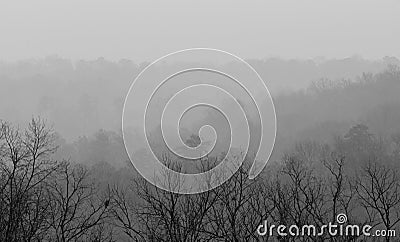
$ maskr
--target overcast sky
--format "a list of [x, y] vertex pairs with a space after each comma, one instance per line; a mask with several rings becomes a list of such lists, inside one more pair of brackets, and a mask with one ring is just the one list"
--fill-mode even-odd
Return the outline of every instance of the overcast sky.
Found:
[[149, 61], [173, 51], [193, 47], [210, 47], [226, 50], [246, 58], [282, 57], [287, 58], [311, 58], [322, 56], [329, 58], [340, 58], [356, 55], [371, 59], [381, 58], [388, 55], [400, 57], [400, 0], [351, 1], [347, 0], [317, 1], [238, 1], [226, 0], [222, 1], [210, 0], [203, 1], [173, 0], [164, 1], [132, 0], [94, 1], [72, 0], [64, 1], [44, 0], [30, 1], [0, 0], [0, 60], [16, 60], [30, 58], [40, 58], [51, 55], [57, 55], [75, 60], [82, 59], [93, 59], [101, 56], [113, 60], [127, 58], [136, 61]]

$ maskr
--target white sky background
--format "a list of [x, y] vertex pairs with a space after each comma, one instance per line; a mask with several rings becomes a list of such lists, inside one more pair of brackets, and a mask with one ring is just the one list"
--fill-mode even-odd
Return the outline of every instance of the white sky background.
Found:
[[273, 56], [287, 58], [313, 58], [319, 56], [330, 58], [342, 58], [354, 55], [359, 55], [371, 59], [377, 59], [386, 56], [400, 57], [400, 0], [363, 0], [301, 1], [297, 0], [289, 1], [239, 1], [225, 0], [221, 1], [209, 0], [204, 1], [172, 0], [164, 1], [132, 0], [94, 1], [72, 0], [64, 1], [44, 0], [30, 1], [0, 0], [0, 60], [9, 61], [30, 58], [40, 58], [51, 55], [57, 55], [75, 60], [82, 59], [94, 59], [101, 56], [113, 60], [124, 58], [131, 59], [138, 62], [149, 61], [176, 50], [193, 47], [210, 47], [226, 50], [245, 58], [264, 58]]

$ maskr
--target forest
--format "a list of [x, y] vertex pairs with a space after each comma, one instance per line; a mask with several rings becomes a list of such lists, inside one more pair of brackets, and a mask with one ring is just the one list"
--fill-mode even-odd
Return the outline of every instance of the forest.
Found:
[[[36, 97], [39, 101], [38, 109], [43, 111], [24, 121], [14, 118], [1, 118], [0, 145], [0, 241], [282, 241], [400, 241], [396, 237], [330, 236], [287, 236], [261, 237], [255, 232], [265, 219], [274, 224], [293, 225], [301, 226], [311, 224], [318, 226], [336, 222], [337, 214], [346, 214], [348, 223], [360, 225], [370, 224], [374, 230], [395, 230], [400, 235], [400, 125], [400, 70], [398, 65], [391, 64], [375, 72], [362, 72], [351, 78], [316, 78], [308, 84], [286, 92], [274, 92], [273, 97], [277, 112], [278, 134], [274, 152], [262, 174], [253, 180], [247, 179], [249, 165], [245, 162], [235, 174], [220, 187], [199, 194], [187, 195], [173, 193], [156, 188], [138, 174], [126, 154], [121, 133], [107, 120], [99, 121], [95, 126], [106, 125], [90, 133], [83, 132], [90, 122], [99, 118], [93, 111], [111, 114], [117, 113], [121, 105], [120, 100], [108, 105], [106, 111], [87, 94], [82, 96], [82, 112], [87, 119], [82, 119], [82, 125], [76, 133], [82, 132], [80, 136], [62, 137], [77, 124], [68, 124], [66, 120], [56, 123], [60, 117], [57, 108], [50, 106], [59, 101], [70, 114], [77, 114], [76, 110], [69, 110], [65, 102], [56, 99], [57, 90], [52, 97]], [[3, 79], [16, 86], [30, 85], [36, 87], [23, 90], [35, 96], [35, 90], [49, 82], [45, 74], [33, 75], [36, 79], [27, 84], [26, 77], [20, 78], [6, 72], [2, 72]], [[79, 89], [69, 78], [74, 79], [70, 71], [60, 68], [56, 73], [64, 73], [65, 86], [69, 91]], [[84, 76], [97, 66], [89, 64], [77, 74]], [[177, 161], [167, 161], [176, 171], [182, 166]], [[96, 93], [106, 95], [106, 91], [97, 86]], [[110, 111], [113, 104], [117, 107], [115, 111]], [[101, 78], [98, 82], [108, 82]]]

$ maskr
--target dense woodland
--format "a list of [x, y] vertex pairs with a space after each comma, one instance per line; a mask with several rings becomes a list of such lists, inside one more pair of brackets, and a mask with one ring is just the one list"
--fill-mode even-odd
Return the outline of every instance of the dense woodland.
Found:
[[[267, 239], [256, 234], [257, 227], [266, 219], [276, 224], [295, 225], [301, 226], [307, 224], [321, 225], [336, 221], [337, 213], [345, 213], [352, 224], [370, 224], [376, 229], [396, 229], [400, 236], [400, 108], [400, 70], [396, 65], [391, 65], [381, 72], [360, 74], [357, 78], [336, 80], [326, 79], [315, 80], [308, 88], [274, 96], [279, 126], [276, 148], [272, 157], [262, 175], [253, 180], [247, 178], [248, 164], [244, 164], [235, 175], [220, 187], [197, 195], [186, 195], [176, 194], [157, 189], [138, 175], [126, 155], [121, 135], [115, 131], [99, 130], [93, 135], [84, 135], [73, 141], [65, 140], [50, 121], [37, 117], [32, 118], [27, 125], [15, 124], [4, 118], [1, 122], [0, 141], [0, 241], [263, 241]], [[373, 241], [374, 238], [326, 237], [273, 237], [270, 241]], [[388, 237], [376, 241], [397, 241]], [[177, 170], [181, 165], [171, 161]]]

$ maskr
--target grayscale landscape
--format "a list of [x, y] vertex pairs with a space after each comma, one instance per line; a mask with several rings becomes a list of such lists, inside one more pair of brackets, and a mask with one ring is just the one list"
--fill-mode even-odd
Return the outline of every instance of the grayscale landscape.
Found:
[[[400, 4], [395, 1], [300, 1], [261, 1], [236, 3], [207, 1], [199, 3], [173, 0], [169, 3], [153, 1], [76, 1], [57, 3], [47, 0], [34, 3], [2, 2], [0, 6], [0, 241], [324, 241], [400, 241], [400, 35]], [[152, 120], [146, 130], [153, 153], [146, 152], [145, 147], [135, 146], [134, 157], [127, 152], [125, 140], [141, 142], [143, 127], [135, 124], [126, 133], [122, 126], [124, 104], [133, 80], [155, 60], [172, 52], [193, 47], [206, 47], [224, 50], [243, 58], [259, 75], [268, 88], [274, 104], [277, 126], [274, 148], [266, 166], [256, 178], [248, 179], [254, 154], [248, 155], [241, 147], [230, 144], [231, 131], [245, 138], [249, 131], [243, 127], [229, 127], [220, 113], [204, 108], [184, 117], [178, 128], [183, 145], [176, 141], [174, 149], [179, 152], [202, 145], [203, 151], [215, 145], [212, 153], [189, 162], [171, 154], [164, 142], [164, 135], [173, 135], [178, 124], [166, 122], [162, 135], [157, 131], [162, 128], [160, 120]], [[195, 194], [183, 194], [161, 189], [147, 181], [135, 166], [135, 162], [146, 162], [154, 153], [168, 169], [187, 174], [206, 172], [223, 162], [242, 163], [221, 186]], [[338, 214], [346, 214], [348, 225], [370, 225], [373, 231], [395, 231], [397, 236], [332, 235], [312, 236], [259, 236], [256, 229], [267, 220], [270, 224], [319, 226], [337, 222]], [[185, 68], [190, 62], [159, 63], [154, 74]], [[233, 113], [233, 102], [216, 95], [214, 100]], [[198, 130], [206, 123], [211, 123], [218, 137], [211, 132], [202, 137]], [[231, 63], [220, 63], [216, 60], [213, 67], [234, 72], [237, 67]], [[249, 125], [256, 134], [262, 133], [252, 113]], [[170, 177], [165, 177], [164, 186], [180, 186]], [[235, 96], [233, 100], [243, 106], [249, 105], [244, 97]], [[172, 94], [165, 92], [155, 103], [168, 100]], [[134, 118], [139, 124], [145, 114], [139, 112]], [[226, 156], [227, 146], [233, 149], [231, 156]], [[266, 108], [267, 103], [258, 103], [259, 108]], [[224, 178], [224, 173], [208, 182]], [[239, 119], [242, 113], [235, 113], [234, 120]], [[137, 98], [147, 102], [147, 96]]]

